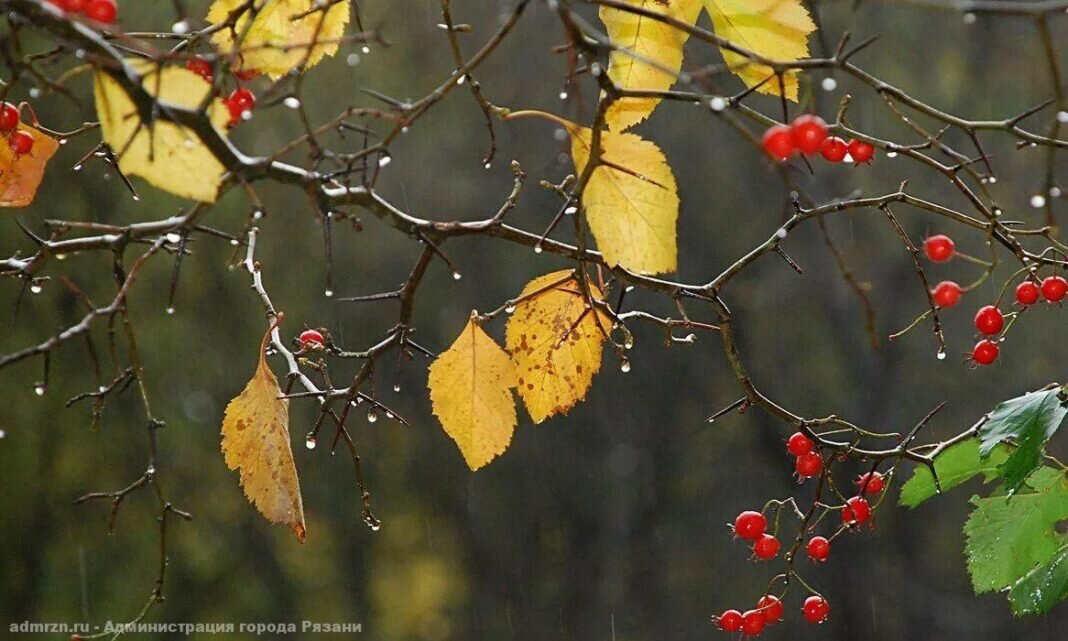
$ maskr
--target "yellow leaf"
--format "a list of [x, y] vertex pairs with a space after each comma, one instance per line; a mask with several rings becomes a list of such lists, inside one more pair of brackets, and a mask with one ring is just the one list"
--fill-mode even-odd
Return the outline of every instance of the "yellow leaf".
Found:
[[34, 137], [34, 144], [30, 153], [16, 156], [11, 146], [4, 141], [0, 141], [0, 207], [24, 207], [32, 203], [42, 180], [47, 163], [56, 152], [59, 146], [56, 140], [31, 126], [20, 124], [19, 129], [27, 132]]
[[[604, 131], [601, 135], [602, 160], [606, 163], [595, 168], [582, 195], [587, 221], [607, 264], [611, 266], [619, 265], [635, 273], [656, 274], [675, 271], [677, 264], [677, 223], [679, 204], [676, 181], [662, 151], [653, 143], [631, 133], [616, 133]], [[581, 175], [589, 159], [592, 142], [592, 130], [568, 123], [572, 141], [572, 154], [576, 169]]]
[[[140, 176], [154, 186], [179, 196], [207, 202], [215, 202], [225, 168], [194, 133], [174, 123], [159, 120], [150, 128], [142, 123], [134, 104], [119, 83], [103, 72], [97, 72], [94, 83], [95, 102], [103, 139], [119, 157], [119, 169], [126, 174]], [[198, 108], [210, 92], [210, 84], [200, 76], [183, 68], [166, 67], [161, 70], [151, 62], [136, 61], [131, 64], [142, 76], [142, 86], [162, 104], [188, 108]], [[228, 111], [220, 99], [210, 102], [208, 113], [215, 127], [222, 131], [229, 119]]]
[[305, 542], [306, 532], [299, 482], [291, 448], [288, 420], [288, 400], [280, 398], [281, 392], [276, 377], [266, 363], [265, 350], [272, 328], [265, 336], [260, 346], [258, 366], [252, 378], [243, 391], [227, 405], [222, 426], [222, 451], [228, 468], [240, 471], [240, 481], [246, 496], [270, 523], [289, 525], [301, 543]]
[[[258, 70], [275, 80], [301, 64], [306, 68], [316, 65], [326, 56], [333, 56], [337, 51], [349, 20], [349, 0], [344, 0], [332, 5], [326, 12], [314, 10], [317, 0], [254, 0], [255, 13], [245, 10], [237, 20], [234, 28], [223, 28], [211, 38], [221, 52], [228, 54], [236, 51], [238, 55], [235, 67], [239, 70]], [[248, 0], [217, 0], [211, 5], [206, 18], [209, 23], [215, 24], [226, 21], [236, 8], [248, 4]], [[239, 41], [235, 47], [235, 36]], [[249, 27], [250, 15], [253, 21]]]
[[[773, 60], [784, 62], [798, 60], [809, 56], [807, 37], [817, 28], [800, 0], [705, 0], [717, 35], [747, 50]], [[756, 86], [775, 74], [768, 66], [756, 64], [739, 54], [721, 48], [725, 61], [733, 72], [739, 76], [748, 87]], [[795, 102], [798, 98], [797, 70], [784, 73], [785, 96]], [[782, 95], [779, 79], [773, 78], [757, 89], [761, 94]]]
[[480, 328], [472, 314], [472, 318], [450, 348], [439, 356], [430, 367], [428, 383], [434, 413], [440, 420], [446, 432], [458, 445], [470, 470], [477, 470], [508, 449], [517, 420], [511, 389], [516, 386], [516, 368], [507, 353]]
[[[611, 52], [608, 70], [609, 78], [620, 88], [665, 91], [673, 85], [682, 66], [683, 46], [689, 37], [688, 33], [654, 19], [608, 6], [601, 6], [600, 16], [614, 45], [620, 48]], [[659, 102], [659, 98], [622, 98], [611, 105], [606, 115], [606, 121], [610, 129], [621, 131], [642, 121], [649, 116]], [[629, 4], [675, 18], [691, 25], [695, 23], [702, 7], [702, 0], [625, 0]]]
[[[537, 424], [558, 413], [567, 413], [577, 402], [585, 397], [601, 365], [602, 345], [611, 322], [602, 311], [589, 309], [572, 270], [564, 270], [545, 275], [530, 281], [523, 290], [514, 312], [507, 322], [506, 344], [518, 369], [518, 390], [532, 419]], [[602, 293], [591, 283], [591, 296], [600, 300]]]

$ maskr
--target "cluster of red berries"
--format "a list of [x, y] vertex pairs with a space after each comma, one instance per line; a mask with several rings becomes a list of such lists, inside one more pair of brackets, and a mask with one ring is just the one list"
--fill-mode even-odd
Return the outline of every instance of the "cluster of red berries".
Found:
[[32, 151], [35, 141], [33, 135], [27, 131], [17, 129], [21, 120], [18, 107], [8, 102], [0, 102], [0, 134], [17, 156], [28, 154]]
[[[740, 631], [747, 636], [758, 636], [766, 626], [779, 622], [783, 617], [783, 605], [779, 597], [764, 594], [754, 609], [743, 612], [731, 608], [715, 618], [715, 622], [723, 631], [734, 632]], [[781, 545], [775, 536], [767, 532], [768, 522], [763, 513], [747, 509], [738, 515], [732, 525], [737, 538], [752, 542], [753, 556], [759, 560], [770, 560], [778, 555]], [[864, 495], [879, 495], [886, 488], [886, 478], [878, 472], [872, 471], [858, 477], [855, 482], [858, 488], [857, 495], [849, 498], [840, 510], [842, 528], [839, 532], [869, 522], [872, 516], [872, 507]], [[795, 468], [802, 479], [819, 474], [823, 467], [823, 460], [810, 437], [799, 431], [791, 435], [786, 441], [787, 451], [796, 458]], [[811, 623], [823, 623], [830, 615], [830, 606], [822, 596], [813, 594], [805, 599], [802, 610], [804, 618]], [[823, 536], [812, 536], [807, 543], [804, 550], [813, 562], [827, 562], [831, 548], [831, 541]]]
[[[227, 108], [230, 116], [228, 127], [234, 127], [247, 117], [245, 113], [251, 113], [256, 104], [255, 94], [246, 87], [238, 87], [227, 97], [223, 101]], [[200, 76], [210, 83], [214, 77], [214, 70], [212, 64], [206, 59], [199, 57], [191, 57], [186, 64], [186, 68]], [[258, 71], [252, 70], [245, 70], [233, 74], [240, 80], [250, 80], [258, 75]]]
[[116, 21], [118, 10], [116, 0], [50, 0], [53, 4], [68, 13], [85, 15], [88, 19], [105, 24], [111, 24]]
[[[1068, 280], [1058, 275], [1052, 275], [1039, 282], [1032, 280], [1025, 280], [1017, 285], [1015, 292], [1015, 300], [1023, 308], [1037, 303], [1040, 297], [1052, 303], [1059, 302], [1068, 296]], [[979, 309], [974, 319], [976, 330], [983, 336], [992, 337], [998, 335], [1005, 326], [1005, 316], [995, 305], [988, 305]], [[955, 253], [955, 243], [948, 236], [939, 234], [928, 237], [924, 243], [925, 254], [932, 262], [941, 263], [950, 260]], [[952, 307], [958, 303], [964, 290], [956, 282], [947, 280], [937, 284], [931, 292], [932, 299], [939, 308]], [[972, 361], [980, 365], [990, 365], [1000, 356], [998, 343], [988, 338], [982, 338], [975, 345], [971, 354]]]
[[807, 436], [800, 432], [796, 432], [787, 440], [787, 448], [790, 454], [796, 457], [795, 464], [795, 470], [799, 478], [804, 479], [817, 475], [823, 467], [822, 457], [814, 451], [814, 444]]
[[764, 133], [762, 141], [763, 148], [770, 156], [779, 161], [784, 161], [798, 153], [810, 156], [819, 153], [827, 162], [836, 163], [842, 162], [848, 155], [856, 165], [870, 163], [875, 153], [874, 145], [854, 138], [847, 143], [844, 139], [829, 135], [827, 124], [820, 117], [810, 114], [798, 116], [790, 125], [776, 125], [771, 127]]

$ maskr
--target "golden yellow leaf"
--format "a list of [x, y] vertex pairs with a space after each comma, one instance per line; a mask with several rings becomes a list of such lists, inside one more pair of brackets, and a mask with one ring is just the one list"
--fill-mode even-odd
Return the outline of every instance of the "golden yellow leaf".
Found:
[[[675, 271], [677, 264], [677, 224], [679, 205], [676, 181], [662, 151], [652, 142], [630, 133], [617, 133], [605, 131], [601, 134], [602, 160], [606, 163], [595, 168], [582, 195], [587, 221], [607, 264], [611, 266], [619, 265], [635, 273], [656, 274]], [[572, 157], [577, 170], [581, 175], [589, 159], [592, 142], [592, 130], [568, 123], [572, 141]]]
[[[125, 174], [140, 176], [154, 186], [179, 196], [207, 202], [215, 202], [225, 168], [194, 133], [176, 124], [160, 120], [151, 129], [142, 123], [135, 106], [120, 84], [103, 72], [97, 72], [94, 84], [97, 115], [100, 121], [103, 139], [119, 157], [119, 167]], [[199, 107], [211, 90], [210, 84], [200, 76], [183, 68], [166, 67], [161, 70], [151, 62], [136, 61], [131, 64], [142, 76], [142, 86], [163, 104], [187, 108]], [[214, 126], [222, 132], [230, 117], [223, 101], [215, 98], [207, 109]]]
[[11, 146], [0, 139], [0, 207], [24, 207], [32, 203], [41, 184], [47, 163], [60, 146], [56, 140], [33, 127], [20, 123], [19, 130], [28, 132], [34, 139], [34, 144], [30, 153], [16, 156]]
[[258, 366], [252, 378], [241, 393], [227, 405], [222, 426], [222, 451], [228, 468], [240, 471], [240, 481], [246, 496], [270, 523], [289, 525], [301, 543], [305, 541], [306, 531], [298, 476], [291, 448], [288, 419], [288, 400], [279, 398], [282, 394], [275, 376], [266, 363], [265, 350], [272, 329], [268, 331], [260, 345]]
[[473, 314], [467, 325], [448, 350], [441, 354], [430, 367], [428, 383], [434, 413], [440, 420], [446, 432], [458, 445], [470, 470], [477, 470], [508, 449], [517, 420], [511, 389], [516, 386], [515, 366], [507, 353], [480, 328]]
[[[577, 402], [585, 397], [601, 364], [603, 341], [612, 323], [602, 311], [588, 308], [573, 270], [563, 270], [541, 276], [529, 282], [522, 291], [506, 329], [506, 345], [518, 369], [518, 390], [532, 419], [537, 424], [558, 413], [567, 413]], [[590, 282], [591, 296], [600, 300], [602, 293]]]
[[[601, 6], [600, 16], [614, 45], [620, 48], [611, 52], [608, 70], [609, 78], [620, 88], [665, 91], [673, 85], [682, 66], [684, 45], [689, 37], [688, 33], [654, 19], [608, 6]], [[649, 116], [659, 102], [660, 98], [622, 98], [611, 105], [606, 115], [606, 121], [610, 129], [621, 131], [642, 121]], [[629, 4], [678, 19], [691, 25], [695, 23], [702, 7], [702, 0], [625, 0]]]
[[[817, 28], [800, 0], [704, 0], [718, 35], [747, 50], [776, 61], [794, 61], [807, 57], [809, 53], [807, 37]], [[725, 61], [734, 73], [738, 75], [748, 87], [756, 86], [775, 74], [768, 66], [756, 64], [739, 54], [721, 48]], [[785, 96], [795, 102], [798, 98], [797, 70], [784, 73]], [[778, 78], [772, 78], [756, 90], [762, 94], [783, 95]]]
[[[333, 56], [337, 51], [349, 20], [349, 0], [338, 2], [324, 12], [315, 10], [316, 0], [256, 0], [254, 12], [244, 11], [238, 19], [233, 29], [225, 28], [215, 33], [212, 40], [222, 53], [237, 52], [235, 68], [239, 70], [258, 70], [275, 80], [301, 64], [306, 68], [316, 65], [326, 56]], [[216, 0], [210, 7], [206, 18], [209, 23], [215, 24], [226, 21], [234, 10], [249, 0]], [[235, 37], [240, 40], [235, 46]]]

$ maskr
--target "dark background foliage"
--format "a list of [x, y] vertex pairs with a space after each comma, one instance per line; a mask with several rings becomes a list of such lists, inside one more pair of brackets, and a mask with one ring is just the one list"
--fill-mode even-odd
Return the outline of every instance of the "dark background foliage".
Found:
[[[129, 299], [157, 412], [164, 420], [160, 465], [170, 497], [197, 518], [174, 526], [167, 601], [151, 618], [170, 621], [359, 621], [374, 639], [705, 639], [717, 636], [707, 617], [727, 607], [751, 607], [775, 569], [752, 563], [725, 525], [738, 511], [811, 488], [797, 487], [782, 442], [790, 429], [755, 410], [706, 424], [707, 415], [741, 396], [712, 334], [689, 346], [665, 347], [659, 330], [637, 325], [632, 372], [624, 375], [610, 353], [586, 401], [569, 414], [536, 427], [523, 419], [507, 455], [473, 475], [428, 410], [424, 360], [406, 365], [394, 394], [391, 367], [380, 372], [379, 391], [413, 423], [410, 429], [385, 419], [354, 424], [382, 529], [375, 534], [363, 525], [349, 460], [295, 446], [308, 520], [309, 542], [301, 548], [284, 529], [269, 526], [247, 503], [218, 450], [222, 410], [252, 373], [264, 315], [243, 271], [226, 269], [232, 249], [225, 241], [200, 238], [184, 268], [175, 315], [165, 313], [170, 264], [162, 259], [149, 266]], [[997, 295], [1003, 273], [946, 314], [950, 357], [940, 361], [926, 326], [891, 344], [884, 337], [908, 323], [925, 305], [911, 262], [880, 211], [855, 210], [826, 219], [831, 233], [875, 306], [880, 347], [871, 349], [858, 299], [841, 279], [816, 226], [802, 226], [784, 244], [805, 275], [766, 257], [725, 291], [755, 380], [772, 397], [807, 416], [835, 413], [890, 430], [905, 430], [941, 400], [950, 401], [925, 436], [949, 436], [969, 426], [997, 401], [1063, 378], [1065, 310], [1041, 310], [1013, 331], [996, 366], [975, 371], [961, 364], [972, 341], [971, 311]], [[94, 432], [86, 405], [64, 410], [64, 400], [95, 385], [80, 342], [56, 353], [47, 395], [33, 394], [39, 362], [0, 370], [0, 515], [0, 622], [18, 621], [125, 620], [140, 608], [156, 574], [155, 504], [147, 494], [132, 495], [108, 537], [104, 504], [70, 505], [80, 493], [120, 488], [143, 471], [146, 445], [141, 411], [132, 391], [110, 406]], [[961, 530], [972, 485], [909, 512], [886, 504], [873, 531], [842, 537], [827, 565], [803, 571], [833, 604], [832, 619], [818, 629], [800, 621], [798, 592], [788, 599], [789, 622], [764, 634], [775, 639], [1063, 639], [1068, 607], [1047, 616], [1014, 621], [1001, 595], [974, 596], [965, 568]], [[1009, 116], [1052, 95], [1051, 80], [1031, 21], [1007, 16], [964, 23], [960, 13], [895, 2], [826, 2], [818, 6], [829, 47], [844, 30], [883, 37], [855, 62], [947, 111], [976, 118]], [[512, 186], [507, 160], [517, 159], [531, 177], [512, 223], [541, 231], [557, 208], [555, 197], [534, 184], [573, 171], [554, 126], [531, 120], [500, 125], [500, 158], [486, 171], [479, 160], [488, 143], [480, 113], [468, 94], [457, 91], [396, 143], [380, 189], [417, 216], [469, 220], [493, 213]], [[680, 280], [705, 281], [771, 233], [789, 208], [787, 194], [764, 157], [703, 107], [665, 103], [639, 131], [663, 146], [681, 186]], [[437, 1], [360, 2], [366, 23], [381, 26], [391, 46], [350, 47], [309, 74], [304, 100], [316, 120], [330, 118], [346, 104], [377, 104], [361, 88], [401, 97], [420, 97], [452, 70]], [[324, 298], [323, 240], [319, 221], [300, 191], [262, 184], [267, 209], [259, 253], [268, 287], [294, 335], [303, 325], [328, 327], [343, 346], [362, 349], [394, 324], [395, 304], [354, 305]], [[414, 321], [423, 345], [444, 350], [474, 309], [493, 309], [536, 275], [567, 266], [564, 260], [486, 239], [466, 238], [446, 244], [464, 274], [459, 282], [435, 262], [417, 302]], [[0, 254], [32, 250], [13, 219], [34, 227], [44, 218], [123, 222], [161, 218], [186, 205], [143, 184], [138, 202], [98, 163], [74, 174], [67, 169], [94, 143], [76, 138], [54, 160], [38, 203], [0, 219]], [[588, 123], [596, 94], [586, 78], [561, 102], [567, 61], [549, 49], [563, 40], [557, 18], [536, 2], [515, 33], [478, 75], [492, 101], [502, 105], [545, 109]], [[335, 290], [338, 297], [385, 291], [404, 279], [419, 250], [411, 240], [365, 215], [363, 230], [334, 229]], [[907, 178], [914, 194], [964, 207], [942, 179], [908, 161], [880, 156], [870, 168], [817, 166], [814, 177], [798, 167], [797, 178], [818, 198], [888, 193]], [[3, 353], [34, 343], [80, 318], [83, 309], [55, 280], [13, 312], [21, 283], [1, 282]], [[1018, 150], [1005, 135], [985, 138], [1000, 179], [993, 189], [1010, 218], [1041, 219], [1027, 203], [1042, 183], [1042, 150]], [[840, 77], [836, 92], [822, 91], [819, 74], [803, 80], [803, 98], [829, 119], [842, 95], [853, 92], [852, 120], [858, 128], [904, 142], [916, 139], [888, 114], [879, 96]], [[300, 132], [293, 112], [281, 106], [261, 110], [234, 135], [243, 149], [267, 154]], [[52, 264], [53, 274], [66, 273], [100, 303], [112, 295], [109, 262], [91, 253]], [[984, 238], [899, 206], [897, 213], [915, 240], [930, 232], [950, 232], [964, 251], [985, 255]], [[510, 1], [455, 2], [456, 19], [473, 24], [469, 51], [495, 26]], [[33, 102], [44, 123], [61, 130], [93, 118], [92, 109], [46, 94]], [[174, 20], [170, 3], [124, 3], [121, 14], [131, 28], [167, 28]], [[240, 231], [249, 205], [235, 189], [205, 219], [214, 226]], [[296, 446], [315, 418], [313, 403], [294, 402], [290, 418]], [[930, 268], [932, 277], [971, 281], [978, 269], [958, 261]], [[719, 53], [691, 41], [686, 65], [714, 62]], [[1068, 17], [1053, 17], [1054, 40], [1065, 41]], [[666, 300], [638, 296], [637, 303], [668, 313]], [[755, 96], [751, 104], [778, 115], [778, 101]], [[714, 81], [724, 92], [739, 90], [740, 82], [725, 76]], [[72, 81], [78, 97], [89, 97], [88, 75]]]

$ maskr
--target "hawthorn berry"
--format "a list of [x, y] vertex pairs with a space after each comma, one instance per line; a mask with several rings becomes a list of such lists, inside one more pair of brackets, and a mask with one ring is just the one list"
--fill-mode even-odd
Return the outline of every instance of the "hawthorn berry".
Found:
[[1046, 300], [1052, 302], [1057, 302], [1063, 299], [1068, 293], [1068, 281], [1059, 276], [1051, 276], [1044, 279], [1041, 284], [1041, 293]]
[[743, 620], [743, 616], [741, 612], [732, 609], [724, 612], [717, 618], [717, 624], [720, 629], [726, 632], [735, 632], [741, 629]]
[[84, 12], [86, 17], [97, 22], [107, 24], [111, 24], [115, 22], [118, 10], [115, 0], [89, 0], [85, 3]]
[[25, 155], [31, 153], [35, 143], [33, 135], [25, 131], [17, 131], [12, 136], [10, 140], [10, 144], [16, 156]]
[[307, 329], [300, 334], [298, 340], [303, 348], [307, 348], [314, 344], [321, 346], [324, 345], [325, 341], [323, 336], [319, 331], [312, 329]]
[[938, 234], [927, 238], [924, 242], [924, 247], [927, 257], [933, 262], [939, 263], [947, 261], [953, 256], [955, 248], [954, 242], [947, 235]]
[[19, 109], [13, 104], [4, 101], [0, 105], [0, 131], [11, 131], [16, 129], [20, 121]]
[[855, 139], [848, 143], [848, 152], [852, 159], [855, 165], [867, 164], [871, 162], [875, 152], [874, 146], [869, 143]]
[[988, 305], [979, 309], [975, 317], [974, 322], [976, 328], [981, 334], [988, 335], [995, 335], [999, 333], [1004, 326], [1004, 317], [998, 308], [992, 305]]
[[843, 161], [848, 151], [848, 147], [846, 141], [838, 137], [828, 137], [822, 143], [820, 149], [821, 154], [826, 161], [833, 163], [838, 163]]
[[762, 144], [763, 148], [770, 156], [779, 161], [784, 161], [796, 153], [797, 149], [795, 147], [791, 128], [785, 125], [775, 125], [767, 130], [763, 135]]
[[806, 155], [811, 155], [820, 151], [822, 144], [828, 135], [826, 123], [818, 116], [811, 114], [805, 114], [796, 118], [791, 125], [791, 132], [794, 147]]
[[251, 112], [256, 103], [256, 98], [252, 91], [246, 88], [243, 87], [235, 89], [225, 101], [231, 117], [230, 122], [231, 127], [236, 126], [241, 120], [246, 112]]
[[760, 537], [765, 532], [767, 525], [766, 519], [761, 513], [754, 511], [744, 511], [737, 516], [734, 523], [734, 530], [736, 535], [743, 539], [754, 540]]
[[758, 600], [757, 609], [762, 612], [768, 625], [772, 625], [782, 620], [784, 612], [784, 607], [780, 599], [772, 595], [765, 595]]
[[800, 477], [805, 478], [813, 477], [819, 473], [822, 468], [823, 461], [819, 454], [813, 452], [809, 452], [797, 457], [795, 464], [795, 470]]
[[806, 546], [807, 553], [811, 560], [818, 562], [824, 562], [828, 559], [830, 551], [830, 544], [829, 540], [821, 536], [815, 536], [809, 540]]
[[1017, 302], [1022, 305], [1027, 306], [1031, 305], [1038, 301], [1040, 294], [1040, 289], [1033, 281], [1024, 281], [1017, 286], [1015, 292], [1015, 297]]
[[856, 496], [848, 499], [845, 506], [842, 510], [841, 515], [842, 522], [847, 525], [858, 524], [862, 524], [868, 521], [871, 515], [871, 507], [867, 500], [862, 497]]
[[815, 595], [811, 595], [805, 600], [802, 611], [805, 619], [811, 623], [821, 623], [825, 621], [830, 613], [830, 607], [827, 601], [822, 597]]
[[867, 494], [873, 495], [878, 494], [882, 491], [885, 485], [885, 478], [880, 472], [864, 473], [859, 476], [855, 483], [860, 490]]
[[972, 358], [978, 365], [990, 365], [996, 360], [999, 354], [999, 347], [995, 342], [985, 339], [978, 342], [973, 349], [972, 354]]
[[763, 534], [754, 542], [753, 549], [754, 555], [760, 560], [769, 560], [776, 557], [780, 548], [780, 543], [777, 538], [769, 534]]
[[756, 610], [751, 610], [746, 612], [742, 616], [742, 620], [741, 629], [744, 635], [754, 637], [760, 635], [766, 624], [765, 616], [763, 612]]
[[196, 74], [202, 77], [209, 82], [211, 82], [213, 78], [213, 67], [211, 63], [203, 58], [199, 57], [191, 57], [186, 64], [186, 68]]
[[814, 445], [811, 439], [801, 432], [796, 432], [787, 439], [787, 448], [788, 452], [796, 457], [812, 452]]
[[932, 290], [931, 294], [934, 301], [937, 306], [943, 308], [952, 307], [958, 303], [964, 290], [955, 281], [942, 281]]

